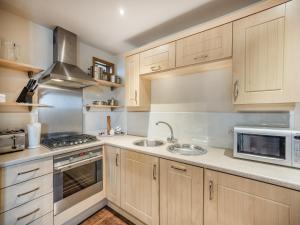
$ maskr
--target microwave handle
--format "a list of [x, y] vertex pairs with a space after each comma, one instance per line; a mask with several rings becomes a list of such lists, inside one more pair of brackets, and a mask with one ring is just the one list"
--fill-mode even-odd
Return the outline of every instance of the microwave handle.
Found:
[[99, 156], [97, 156], [87, 159], [72, 163], [68, 164], [63, 166], [57, 167], [54, 166], [55, 173], [56, 172], [63, 172], [74, 168], [77, 167], [91, 163], [102, 159], [104, 157], [101, 155]]

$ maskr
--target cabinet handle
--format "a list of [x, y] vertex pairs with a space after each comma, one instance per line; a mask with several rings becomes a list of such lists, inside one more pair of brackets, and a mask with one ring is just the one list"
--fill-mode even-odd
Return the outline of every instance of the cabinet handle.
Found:
[[39, 211], [41, 209], [39, 208], [38, 208], [33, 211], [29, 213], [24, 215], [17, 218], [17, 222], [18, 221], [27, 217]]
[[17, 197], [21, 197], [25, 195], [29, 194], [38, 190], [39, 190], [39, 186], [38, 188], [36, 188], [32, 190], [22, 193], [17, 195]]
[[137, 106], [137, 90], [135, 90], [135, 100]]
[[179, 167], [172, 165], [171, 164], [171, 168], [177, 170], [179, 170], [185, 172], [188, 170], [185, 168]]
[[234, 97], [234, 101], [236, 101], [238, 97], [239, 93], [239, 82], [237, 79], [234, 83], [234, 91], [233, 95]]
[[22, 172], [20, 172], [16, 175], [23, 175], [29, 173], [34, 172], [40, 169], [38, 168], [33, 169], [28, 171]]
[[158, 67], [154, 66], [151, 66], [153, 67], [150, 67], [152, 71], [159, 71], [161, 68], [161, 66], [156, 66]]
[[157, 166], [155, 163], [153, 166], [153, 179], [156, 180], [157, 178]]
[[213, 200], [214, 196], [214, 185], [213, 181], [210, 180], [209, 183], [209, 200]]
[[194, 60], [198, 60], [201, 59], [202, 60], [207, 58], [208, 57], [207, 53], [206, 55], [202, 55], [197, 57], [194, 57]]
[[120, 166], [119, 165], [119, 161], [118, 163], [119, 159], [118, 161], [119, 155], [117, 152], [116, 157], [116, 161], [115, 159], [116, 167]]

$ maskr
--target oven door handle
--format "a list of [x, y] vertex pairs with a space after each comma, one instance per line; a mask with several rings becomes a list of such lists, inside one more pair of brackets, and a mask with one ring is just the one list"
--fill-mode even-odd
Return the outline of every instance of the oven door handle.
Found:
[[62, 166], [58, 167], [54, 167], [55, 172], [61, 172], [69, 170], [74, 168], [77, 167], [91, 163], [102, 159], [103, 158], [102, 154], [101, 156], [97, 156], [87, 159], [72, 163]]

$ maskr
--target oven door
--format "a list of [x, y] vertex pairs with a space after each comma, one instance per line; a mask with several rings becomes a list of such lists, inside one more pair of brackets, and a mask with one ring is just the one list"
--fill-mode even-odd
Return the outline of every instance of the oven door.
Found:
[[261, 128], [234, 128], [234, 156], [236, 157], [258, 161], [288, 166], [291, 166], [291, 131], [287, 129]]
[[99, 156], [89, 160], [80, 161], [64, 167], [55, 169], [54, 178], [54, 215], [56, 215], [72, 206], [81, 201], [103, 190], [103, 165], [102, 156]]

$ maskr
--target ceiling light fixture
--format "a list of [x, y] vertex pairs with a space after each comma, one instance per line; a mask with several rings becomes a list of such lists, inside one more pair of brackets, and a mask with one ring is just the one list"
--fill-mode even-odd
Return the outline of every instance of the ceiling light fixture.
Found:
[[123, 16], [124, 16], [125, 12], [123, 8], [120, 8], [119, 11], [120, 15]]

